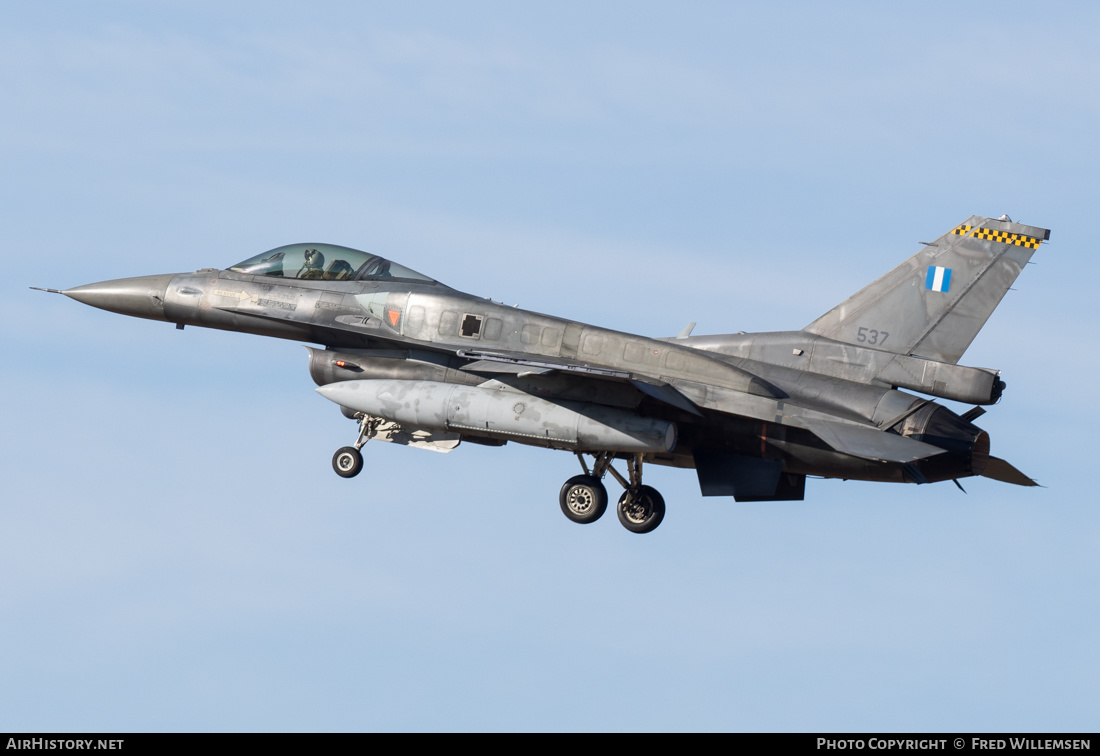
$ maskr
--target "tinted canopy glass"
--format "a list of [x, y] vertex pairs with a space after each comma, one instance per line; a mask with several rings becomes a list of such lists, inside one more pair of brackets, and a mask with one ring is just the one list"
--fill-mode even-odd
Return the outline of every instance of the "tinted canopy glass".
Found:
[[231, 271], [256, 275], [287, 278], [333, 280], [352, 280], [393, 278], [425, 282], [435, 282], [430, 278], [408, 268], [376, 255], [336, 245], [314, 243], [286, 245], [261, 254], [230, 267]]

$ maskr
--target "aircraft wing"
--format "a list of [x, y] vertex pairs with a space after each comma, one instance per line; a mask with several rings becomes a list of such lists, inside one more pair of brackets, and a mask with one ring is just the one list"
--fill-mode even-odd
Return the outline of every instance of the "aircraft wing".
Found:
[[798, 423], [816, 435], [836, 451], [869, 460], [899, 463], [909, 463], [941, 454], [947, 450], [914, 439], [864, 426], [846, 424], [817, 419], [799, 418]]
[[528, 354], [499, 351], [459, 350], [456, 354], [462, 358], [476, 361], [462, 369], [472, 372], [512, 372], [520, 374], [531, 373], [544, 373], [554, 371], [569, 372], [603, 377], [624, 379], [634, 375], [629, 372], [610, 368], [594, 366], [583, 362], [561, 358], [534, 356]]
[[665, 404], [701, 418], [700, 408], [800, 428], [812, 433], [835, 451], [867, 460], [907, 464], [944, 453], [945, 449], [865, 425], [841, 420], [822, 412], [771, 398], [738, 391], [676, 380], [674, 385], [654, 376], [588, 364], [578, 361], [512, 352], [476, 350], [458, 350], [455, 355], [470, 361], [461, 368], [465, 372], [503, 375], [534, 376], [558, 373], [582, 381], [586, 379], [627, 383], [643, 394]]
[[[474, 351], [458, 351], [459, 357], [474, 360], [462, 368], [468, 372], [525, 375], [545, 375], [559, 371], [581, 381], [588, 379], [627, 382], [643, 394], [700, 417], [702, 409], [800, 428], [811, 433], [836, 452], [867, 460], [904, 465], [910, 482], [922, 483], [926, 480], [915, 463], [946, 453], [943, 448], [861, 423], [843, 420], [821, 411], [746, 392], [676, 380], [674, 385], [655, 377], [564, 360], [537, 358], [522, 354]], [[1036, 482], [1005, 461], [991, 456], [982, 476], [1021, 486], [1037, 486]], [[899, 420], [928, 404], [924, 401], [909, 409]], [[739, 500], [753, 501], [752, 495], [741, 492]], [[696, 465], [700, 465], [700, 455], [708, 452], [704, 449], [696, 452]], [[720, 466], [728, 468], [731, 461], [723, 459]]]
[[522, 375], [558, 372], [629, 383], [645, 395], [693, 415], [702, 416], [697, 406], [672, 385], [653, 376], [601, 367], [594, 367], [581, 362], [562, 359], [532, 358], [529, 354], [460, 350], [457, 356], [474, 361], [462, 369], [471, 372], [510, 373]]
[[864, 425], [837, 420], [825, 413], [748, 393], [712, 387], [692, 386], [680, 381], [673, 385], [653, 376], [587, 365], [583, 363], [512, 353], [465, 350], [457, 352], [460, 357], [475, 360], [463, 369], [473, 372], [505, 372], [519, 374], [545, 374], [557, 371], [579, 377], [586, 376], [597, 379], [622, 381], [630, 384], [645, 395], [700, 417], [700, 407], [734, 415], [783, 424], [808, 430], [836, 451], [869, 460], [902, 463], [907, 463], [944, 453], [944, 449], [899, 435]]

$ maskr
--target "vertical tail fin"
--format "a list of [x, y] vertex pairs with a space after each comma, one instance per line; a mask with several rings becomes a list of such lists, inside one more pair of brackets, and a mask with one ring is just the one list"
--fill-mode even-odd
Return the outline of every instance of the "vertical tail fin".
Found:
[[1050, 230], [974, 215], [802, 330], [839, 341], [956, 364], [1042, 241], [1049, 239]]

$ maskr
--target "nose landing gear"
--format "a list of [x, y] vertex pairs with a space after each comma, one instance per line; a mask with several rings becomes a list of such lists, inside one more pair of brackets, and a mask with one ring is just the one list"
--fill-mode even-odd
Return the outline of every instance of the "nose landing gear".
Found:
[[576, 452], [584, 473], [566, 481], [561, 490], [559, 500], [562, 511], [571, 521], [583, 524], [595, 522], [603, 515], [607, 505], [607, 492], [600, 479], [609, 471], [625, 489], [617, 504], [617, 513], [620, 523], [633, 533], [650, 533], [662, 522], [665, 512], [665, 503], [662, 496], [653, 487], [642, 485], [642, 454], [635, 454], [626, 458], [629, 481], [610, 465], [615, 455], [610, 452], [601, 452], [594, 454], [594, 463], [590, 472], [582, 453]]
[[336, 451], [332, 459], [332, 465], [335, 472], [341, 477], [350, 478], [357, 476], [362, 470], [364, 463], [360, 449], [374, 434], [382, 420], [362, 413], [356, 413], [360, 428], [358, 437], [353, 446], [345, 446]]

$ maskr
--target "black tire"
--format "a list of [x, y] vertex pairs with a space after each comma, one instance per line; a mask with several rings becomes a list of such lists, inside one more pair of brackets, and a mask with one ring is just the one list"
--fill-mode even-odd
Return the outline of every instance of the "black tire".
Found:
[[571, 478], [564, 483], [560, 491], [559, 500], [562, 511], [569, 520], [581, 524], [588, 524], [596, 521], [603, 515], [606, 510], [608, 498], [606, 489], [598, 477], [587, 475], [579, 475]]
[[651, 532], [659, 526], [663, 519], [665, 512], [665, 503], [660, 493], [651, 487], [643, 485], [637, 491], [633, 497], [629, 506], [624, 506], [627, 495], [627, 491], [620, 497], [617, 507], [617, 513], [620, 523], [627, 529], [632, 532], [641, 534]]
[[346, 478], [350, 478], [354, 477], [360, 473], [363, 467], [363, 459], [359, 450], [349, 446], [340, 448], [333, 456], [332, 461], [332, 465], [335, 472], [342, 477]]

